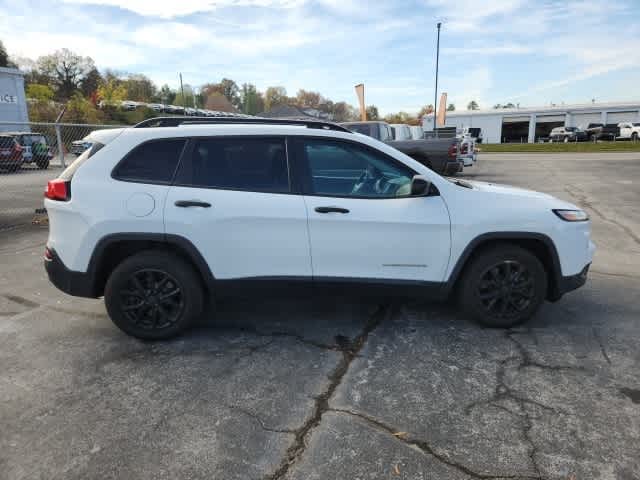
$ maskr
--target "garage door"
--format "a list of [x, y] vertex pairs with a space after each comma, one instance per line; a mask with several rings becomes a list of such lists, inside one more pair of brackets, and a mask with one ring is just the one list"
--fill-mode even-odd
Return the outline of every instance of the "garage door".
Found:
[[536, 122], [538, 123], [559, 122], [564, 122], [566, 117], [564, 113], [560, 115], [540, 115], [536, 117]]
[[616, 124], [622, 122], [634, 122], [638, 121], [638, 114], [637, 110], [632, 112], [617, 112], [613, 113], [613, 112], [607, 114], [607, 123]]
[[585, 128], [591, 123], [601, 123], [601, 113], [584, 113], [582, 114], [573, 114], [573, 126], [577, 126], [580, 127]]

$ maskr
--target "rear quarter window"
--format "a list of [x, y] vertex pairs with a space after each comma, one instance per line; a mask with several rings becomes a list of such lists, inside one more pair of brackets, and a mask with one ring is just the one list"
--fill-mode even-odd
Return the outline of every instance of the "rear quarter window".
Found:
[[59, 177], [60, 178], [68, 181], [72, 179], [73, 176], [78, 169], [83, 163], [97, 152], [104, 147], [104, 144], [98, 142], [94, 142], [91, 147], [86, 150], [71, 163], [62, 173]]
[[173, 177], [186, 142], [186, 139], [166, 139], [164, 140], [156, 140], [144, 143], [136, 147], [120, 161], [113, 171], [112, 177], [118, 180], [145, 183], [169, 184]]

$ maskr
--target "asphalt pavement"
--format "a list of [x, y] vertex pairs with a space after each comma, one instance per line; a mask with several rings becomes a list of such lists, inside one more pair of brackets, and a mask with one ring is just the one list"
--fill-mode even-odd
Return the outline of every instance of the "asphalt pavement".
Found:
[[41, 260], [47, 227], [25, 226], [0, 232], [0, 479], [137, 479], [383, 479], [640, 479], [640, 239], [640, 154], [572, 155], [485, 155], [460, 177], [512, 184], [548, 192], [583, 206], [591, 215], [598, 249], [587, 285], [554, 304], [547, 303], [533, 320], [520, 328], [501, 330], [480, 328], [448, 304], [428, 304], [419, 300], [393, 303], [336, 298], [282, 298], [225, 301], [204, 315], [200, 327], [172, 342], [146, 343], [128, 337], [111, 325], [101, 301], [66, 297], [47, 282]]

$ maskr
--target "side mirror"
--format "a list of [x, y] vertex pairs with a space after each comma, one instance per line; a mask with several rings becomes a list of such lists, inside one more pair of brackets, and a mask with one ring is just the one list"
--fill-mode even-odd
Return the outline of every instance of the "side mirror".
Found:
[[428, 194], [430, 189], [431, 183], [425, 176], [417, 175], [412, 178], [411, 187], [411, 196], [424, 196]]

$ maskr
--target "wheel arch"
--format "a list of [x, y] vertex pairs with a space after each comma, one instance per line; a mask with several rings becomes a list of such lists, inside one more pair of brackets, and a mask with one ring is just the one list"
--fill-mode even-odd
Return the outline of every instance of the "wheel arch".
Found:
[[504, 243], [514, 244], [534, 254], [541, 262], [547, 273], [547, 299], [554, 302], [560, 298], [561, 270], [560, 262], [557, 250], [551, 238], [544, 234], [533, 232], [490, 232], [478, 236], [469, 242], [458, 259], [445, 285], [446, 293], [450, 294], [456, 287], [465, 269], [472, 259], [483, 251], [497, 244]]
[[190, 264], [198, 274], [205, 289], [211, 291], [215, 279], [208, 265], [197, 248], [187, 239], [178, 235], [170, 235], [154, 233], [121, 233], [106, 236], [101, 239], [96, 246], [89, 263], [88, 271], [92, 284], [92, 290], [96, 298], [103, 295], [106, 282], [113, 269], [125, 259], [137, 253], [150, 250], [162, 250], [174, 253]]

